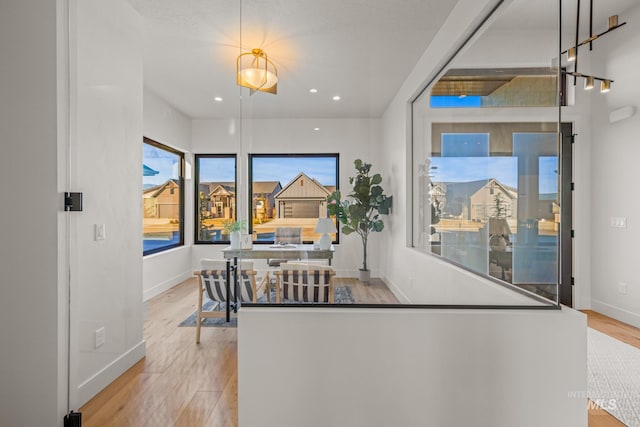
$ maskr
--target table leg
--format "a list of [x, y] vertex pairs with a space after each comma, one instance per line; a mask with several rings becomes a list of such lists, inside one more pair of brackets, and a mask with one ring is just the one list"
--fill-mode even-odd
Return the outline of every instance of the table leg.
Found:
[[230, 263], [230, 259], [226, 259], [226, 272], [225, 289], [227, 298], [226, 305], [226, 321], [230, 323], [230, 297], [229, 299], [230, 291], [230, 279], [229, 281], [231, 270]]
[[237, 312], [238, 303], [237, 305], [238, 277], [238, 266], [237, 257], [234, 257], [234, 279], [233, 283], [234, 287], [234, 293], [233, 291], [234, 297], [234, 313], [238, 313]]

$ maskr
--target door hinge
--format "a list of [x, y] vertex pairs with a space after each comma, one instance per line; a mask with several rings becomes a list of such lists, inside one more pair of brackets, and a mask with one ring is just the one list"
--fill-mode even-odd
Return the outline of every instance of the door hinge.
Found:
[[575, 230], [572, 229], [570, 233], [572, 239], [573, 238], [575, 237]]
[[575, 189], [575, 183], [573, 182], [571, 182], [571, 191], [574, 191]]
[[571, 285], [574, 286], [575, 284], [575, 278], [573, 277], [571, 277]]
[[79, 192], [64, 192], [64, 211], [82, 211], [83, 209], [82, 203], [83, 199], [83, 193]]
[[569, 137], [571, 141], [572, 144], [575, 143], [575, 137], [579, 134], [575, 133], [569, 136]]

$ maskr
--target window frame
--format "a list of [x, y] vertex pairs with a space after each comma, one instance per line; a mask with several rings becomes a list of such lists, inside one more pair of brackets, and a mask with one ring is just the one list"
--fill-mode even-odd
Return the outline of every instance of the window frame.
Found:
[[199, 196], [200, 174], [200, 159], [205, 158], [232, 158], [234, 162], [234, 177], [235, 193], [234, 214], [234, 218], [238, 219], [238, 155], [235, 153], [218, 153], [214, 154], [195, 154], [194, 157], [194, 241], [193, 239], [194, 245], [230, 245], [230, 239], [213, 241], [211, 240], [203, 240], [199, 238], [199, 234], [200, 230], [199, 225]]
[[[335, 176], [336, 178], [336, 191], [340, 190], [340, 153], [248, 153], [248, 202], [247, 206], [248, 224], [248, 233], [253, 235], [253, 175], [253, 158], [335, 158], [336, 164]], [[340, 244], [340, 224], [338, 221], [335, 228], [337, 228], [336, 237], [332, 242], [333, 246]], [[252, 244], [273, 244], [273, 241], [257, 241], [254, 239]], [[303, 244], [310, 244], [314, 242], [303, 241]]]
[[[155, 254], [179, 247], [183, 247], [185, 243], [185, 179], [184, 175], [185, 171], [185, 153], [147, 137], [143, 137], [143, 144], [147, 144], [161, 150], [177, 155], [179, 159], [178, 164], [178, 177], [180, 193], [179, 196], [179, 239], [177, 243], [145, 251], [143, 245], [143, 257], [149, 255]], [[144, 246], [144, 230], [143, 232], [142, 241]], [[143, 221], [144, 219], [144, 210], [141, 214]], [[143, 164], [144, 162], [144, 155], [143, 157]]]

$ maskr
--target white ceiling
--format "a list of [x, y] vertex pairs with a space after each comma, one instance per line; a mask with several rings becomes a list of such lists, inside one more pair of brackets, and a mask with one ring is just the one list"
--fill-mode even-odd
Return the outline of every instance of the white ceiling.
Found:
[[[279, 75], [278, 94], [258, 93], [244, 99], [245, 106], [250, 105], [252, 117], [380, 117], [457, 0], [242, 0], [242, 52], [260, 46], [277, 66]], [[240, 89], [235, 82], [235, 62], [240, 50], [240, 0], [129, 0], [134, 8], [143, 16], [145, 24], [144, 55], [144, 85], [192, 119], [238, 117]], [[335, 94], [342, 98], [338, 102], [331, 100]], [[311, 88], [317, 88], [318, 94], [308, 93]], [[224, 102], [214, 102], [216, 96], [222, 97]]]
[[[128, 0], [144, 19], [144, 85], [192, 119], [238, 117], [241, 89], [235, 84], [235, 62], [238, 55], [257, 47], [262, 48], [279, 69], [278, 94], [257, 93], [249, 97], [247, 89], [242, 89], [244, 112], [256, 118], [285, 118], [380, 117], [458, 0], [138, 0]], [[547, 31], [557, 29], [556, 0], [514, 0], [493, 24], [502, 29], [527, 28]], [[637, 4], [640, 0], [594, 0], [594, 33], [606, 29], [608, 15], [620, 14], [620, 22], [624, 21], [624, 12]], [[575, 0], [563, 0], [563, 12], [568, 32], [575, 32]], [[586, 34], [589, 2], [582, 0], [582, 34]], [[341, 101], [332, 101], [333, 95], [340, 95]], [[319, 92], [311, 95], [310, 88], [316, 88]], [[213, 101], [215, 97], [223, 98], [222, 102]]]

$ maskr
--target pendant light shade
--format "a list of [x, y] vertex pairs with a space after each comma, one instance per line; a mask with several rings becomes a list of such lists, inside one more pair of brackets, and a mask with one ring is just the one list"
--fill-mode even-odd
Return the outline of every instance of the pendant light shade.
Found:
[[572, 62], [576, 60], [576, 48], [574, 47], [572, 47], [568, 49], [567, 54], [567, 60], [570, 62]]
[[601, 93], [606, 93], [610, 91], [611, 81], [609, 80], [602, 80], [601, 85]]
[[243, 53], [237, 57], [237, 84], [249, 88], [252, 95], [255, 91], [260, 91], [275, 94], [277, 94], [277, 85], [278, 79], [276, 66], [268, 58], [266, 53], [260, 49], [255, 48], [250, 52]]
[[584, 89], [586, 90], [590, 90], [594, 88], [594, 77], [592, 76], [586, 76], [584, 85]]

